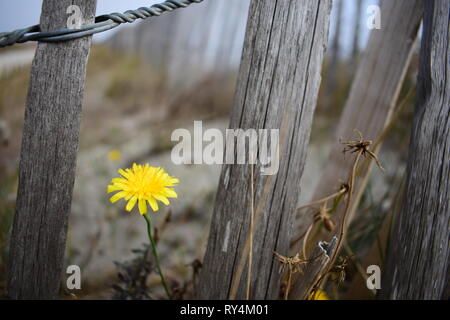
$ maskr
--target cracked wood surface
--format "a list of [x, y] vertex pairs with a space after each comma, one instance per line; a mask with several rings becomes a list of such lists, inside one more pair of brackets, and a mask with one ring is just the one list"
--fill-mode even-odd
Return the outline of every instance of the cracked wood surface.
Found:
[[[59, 291], [64, 254], [68, 217], [70, 209], [75, 176], [76, 156], [78, 147], [81, 113], [86, 67], [91, 41], [90, 36], [79, 39], [55, 44], [40, 43], [37, 48], [32, 68], [26, 105], [19, 173], [19, 185], [10, 248], [8, 275], [8, 295], [14, 299], [54, 299]], [[82, 11], [84, 24], [93, 23], [96, 9], [96, 1], [86, 0], [44, 0], [42, 5], [41, 24], [43, 32], [67, 27], [67, 8], [73, 4], [78, 5]]]
[[418, 81], [418, 99], [414, 117], [410, 144], [405, 195], [399, 217], [397, 219], [393, 239], [390, 244], [387, 262], [383, 272], [382, 288], [379, 297], [387, 299], [449, 299], [448, 286], [450, 250], [449, 240], [450, 230], [450, 71], [450, 2], [446, 0], [425, 0], [424, 24]]
[[[274, 299], [278, 297], [280, 282], [279, 263], [274, 256], [274, 252], [286, 255], [289, 247], [290, 231], [300, 190], [299, 183], [303, 170], [313, 114], [318, 94], [322, 61], [328, 34], [331, 0], [308, 0], [266, 1], [252, 0], [233, 110], [231, 116], [230, 128], [280, 129], [279, 168], [277, 175], [265, 176], [260, 174], [261, 165], [257, 164], [254, 169], [255, 203], [255, 229], [252, 249], [253, 255], [250, 299]], [[245, 298], [247, 276], [247, 257], [251, 246], [249, 242], [250, 208], [250, 165], [223, 165], [204, 263], [200, 278], [198, 296], [202, 299]]]

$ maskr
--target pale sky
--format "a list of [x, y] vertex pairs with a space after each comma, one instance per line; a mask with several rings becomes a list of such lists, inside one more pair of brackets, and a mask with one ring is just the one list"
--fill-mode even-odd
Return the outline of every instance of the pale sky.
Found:
[[[0, 32], [4, 32], [36, 24], [38, 23], [39, 19], [42, 0], [0, 0]], [[155, 3], [162, 2], [164, 0], [97, 0], [97, 15], [115, 12], [123, 12], [130, 9], [136, 9], [143, 6], [149, 6]], [[353, 38], [353, 30], [355, 15], [355, 4], [354, 0], [340, 0], [344, 2], [344, 15], [346, 18], [343, 22], [342, 36], [340, 40], [341, 46], [344, 51], [348, 51]], [[365, 16], [362, 16], [361, 47], [365, 45], [370, 32], [365, 26]], [[124, 28], [123, 24], [114, 30], [104, 33], [95, 35], [95, 39], [99, 40], [104, 39], [119, 28]], [[372, 4], [377, 4], [379, 0], [363, 0], [365, 8]], [[332, 16], [332, 21], [330, 29], [330, 38], [334, 33], [334, 16]], [[218, 0], [204, 0], [207, 1], [220, 1]]]

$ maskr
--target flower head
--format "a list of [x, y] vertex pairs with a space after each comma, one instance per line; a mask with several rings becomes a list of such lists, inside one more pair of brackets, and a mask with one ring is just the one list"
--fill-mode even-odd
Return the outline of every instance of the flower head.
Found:
[[141, 216], [147, 213], [147, 201], [153, 211], [158, 211], [158, 200], [167, 205], [169, 204], [168, 198], [177, 198], [177, 195], [173, 188], [180, 180], [168, 175], [165, 170], [159, 167], [152, 167], [147, 164], [145, 166], [134, 164], [131, 169], [119, 170], [121, 177], [112, 179], [112, 184], [108, 186], [108, 193], [119, 191], [109, 199], [113, 203], [123, 198], [127, 201], [126, 210], [131, 211], [137, 202]]

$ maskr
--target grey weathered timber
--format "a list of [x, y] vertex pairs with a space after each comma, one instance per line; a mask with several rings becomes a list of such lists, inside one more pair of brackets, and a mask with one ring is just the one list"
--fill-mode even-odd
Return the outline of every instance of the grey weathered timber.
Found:
[[[421, 0], [403, 0], [395, 1], [387, 0], [381, 5], [382, 25], [380, 30], [373, 30], [366, 49], [363, 55], [354, 80], [334, 137], [335, 142], [323, 172], [314, 193], [313, 200], [320, 199], [337, 191], [341, 182], [347, 180], [352, 167], [352, 156], [342, 154], [343, 145], [338, 142], [339, 137], [346, 140], [358, 138], [353, 129], [359, 129], [366, 139], [375, 140], [380, 135], [391, 116], [397, 100], [410, 59], [423, 11]], [[303, 210], [297, 217], [294, 235], [302, 235], [313, 221], [312, 216]], [[369, 170], [362, 170], [356, 182], [356, 190], [361, 189]], [[336, 222], [340, 221], [344, 210], [343, 205], [332, 215]], [[301, 247], [298, 241], [293, 247], [293, 253], [297, 252]], [[329, 233], [328, 240], [333, 236]]]
[[303, 170], [313, 114], [320, 84], [320, 73], [328, 32], [331, 0], [304, 0], [266, 1], [252, 0], [233, 111], [229, 128], [280, 129], [279, 169], [276, 175], [261, 176], [259, 161], [254, 168], [255, 211], [253, 244], [249, 242], [251, 188], [250, 175], [250, 165], [223, 165], [204, 263], [200, 279], [198, 296], [203, 299], [212, 298], [221, 299], [246, 297], [247, 261], [251, 247], [253, 255], [250, 299], [273, 299], [278, 297], [280, 281], [279, 262], [274, 257], [274, 252], [287, 256], [293, 215], [300, 190], [299, 183]]
[[[367, 140], [375, 140], [381, 133], [392, 115], [410, 60], [414, 44], [423, 13], [422, 0], [384, 0], [381, 7], [381, 29], [372, 31], [367, 47], [361, 58], [350, 93], [339, 122], [334, 139], [336, 141], [332, 148], [326, 165], [314, 193], [313, 200], [320, 199], [337, 191], [341, 182], [347, 180], [353, 164], [352, 156], [342, 154], [343, 147], [337, 139], [352, 140], [358, 137], [353, 129], [359, 129]], [[295, 222], [294, 240], [291, 244], [291, 255], [295, 255], [301, 248], [302, 241], [294, 241], [304, 234], [314, 220], [310, 212], [301, 211]], [[360, 171], [359, 175], [355, 181], [354, 195], [350, 212], [354, 212], [361, 195], [369, 174], [370, 167], [364, 166]], [[309, 243], [308, 248], [313, 248], [319, 240], [329, 241], [334, 234], [322, 230], [318, 232], [312, 232]], [[344, 212], [344, 200], [332, 215], [333, 220], [339, 225]], [[299, 282], [295, 286], [308, 279], [300, 277]], [[351, 215], [347, 220], [347, 226], [352, 220]]]
[[[33, 63], [26, 105], [19, 173], [19, 186], [10, 247], [8, 282], [8, 295], [14, 299], [52, 299], [58, 295], [63, 262], [68, 216], [70, 209], [75, 173], [86, 66], [91, 43], [90, 37], [67, 42], [52, 44], [42, 43], [38, 45]], [[83, 15], [83, 23], [93, 23], [95, 14], [96, 0], [44, 0], [42, 5], [41, 26], [43, 31], [66, 28], [68, 18], [67, 9], [71, 4], [79, 5]]]
[[409, 152], [406, 191], [401, 211], [396, 223], [393, 239], [390, 243], [387, 264], [383, 274], [382, 288], [379, 295], [383, 298], [396, 299], [448, 299], [448, 292], [445, 292], [448, 278], [450, 251], [449, 241], [450, 227], [450, 69], [450, 2], [446, 0], [425, 0], [424, 26], [418, 80], [418, 97], [413, 124]]

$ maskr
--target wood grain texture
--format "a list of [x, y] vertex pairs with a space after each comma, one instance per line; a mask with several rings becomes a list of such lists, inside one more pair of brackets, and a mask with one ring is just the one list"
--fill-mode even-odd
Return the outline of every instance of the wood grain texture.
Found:
[[[254, 171], [255, 201], [255, 224], [252, 271], [250, 294], [250, 299], [273, 299], [278, 297], [280, 281], [279, 263], [274, 257], [274, 251], [283, 255], [287, 254], [293, 215], [300, 190], [299, 183], [305, 161], [311, 123], [319, 89], [321, 65], [328, 34], [331, 0], [303, 0], [264, 1], [252, 0], [233, 111], [229, 128], [280, 129], [280, 165], [277, 175], [264, 176], [260, 174], [260, 164], [255, 165]], [[249, 249], [250, 201], [250, 165], [223, 165], [204, 263], [200, 279], [198, 297], [203, 299], [245, 298], [247, 261]]]
[[[343, 147], [337, 139], [352, 140], [358, 138], [353, 129], [359, 129], [367, 140], [376, 140], [391, 117], [407, 69], [419, 26], [421, 21], [423, 9], [421, 0], [401, 0], [397, 1], [385, 0], [381, 5], [382, 25], [381, 30], [373, 30], [359, 66], [335, 134], [335, 143], [332, 148], [329, 158], [314, 193], [313, 200], [320, 199], [337, 191], [341, 182], [347, 180], [353, 163], [349, 155], [345, 156], [342, 152]], [[300, 235], [304, 233], [313, 221], [312, 216], [303, 210], [297, 217], [295, 224], [295, 236]], [[362, 189], [369, 171], [366, 167], [356, 180], [355, 190]], [[340, 221], [344, 211], [343, 204], [333, 215], [335, 221]], [[324, 237], [328, 240], [334, 235], [321, 233], [313, 243], [315, 243]], [[302, 244], [298, 242], [292, 245], [292, 253], [298, 252]], [[355, 198], [354, 203], [359, 201]]]
[[[59, 291], [65, 245], [68, 215], [70, 210], [74, 180], [86, 67], [91, 41], [90, 37], [71, 41], [53, 44], [42, 43], [38, 45], [33, 63], [26, 105], [19, 173], [19, 186], [10, 247], [8, 283], [8, 295], [14, 299], [51, 299], [56, 297]], [[43, 0], [40, 28], [44, 31], [66, 28], [69, 15], [65, 12], [69, 6], [74, 4], [79, 6], [83, 14], [83, 23], [93, 23], [96, 7], [96, 0]]]
[[418, 98], [411, 135], [407, 173], [406, 193], [401, 212], [396, 222], [395, 230], [388, 254], [387, 265], [384, 271], [380, 296], [387, 299], [448, 299], [449, 293], [445, 291], [448, 279], [450, 250], [449, 242], [450, 226], [450, 99], [450, 2], [446, 0], [429, 0], [425, 2], [424, 25], [418, 82]]

